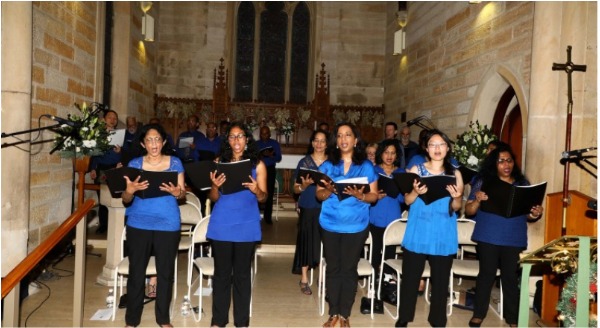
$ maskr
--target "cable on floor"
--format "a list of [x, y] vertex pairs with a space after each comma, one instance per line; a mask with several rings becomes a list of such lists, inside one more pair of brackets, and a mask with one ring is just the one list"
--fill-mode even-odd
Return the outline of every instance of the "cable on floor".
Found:
[[51, 290], [49, 286], [38, 280], [33, 281], [38, 284], [42, 285], [46, 287], [48, 291], [48, 294], [44, 300], [35, 308], [34, 308], [26, 318], [25, 320], [24, 327], [27, 327], [27, 323], [29, 318], [49, 299], [51, 294]]

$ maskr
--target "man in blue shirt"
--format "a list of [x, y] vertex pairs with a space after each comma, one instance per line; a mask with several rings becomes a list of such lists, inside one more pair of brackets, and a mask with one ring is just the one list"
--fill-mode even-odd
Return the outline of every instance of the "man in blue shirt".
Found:
[[[206, 138], [204, 134], [197, 130], [200, 124], [199, 119], [196, 115], [193, 115], [188, 118], [187, 123], [187, 131], [181, 133], [178, 139], [176, 147], [177, 147], [177, 156], [184, 162], [189, 162], [198, 160], [197, 156], [196, 147], [200, 143], [201, 139]], [[193, 138], [192, 143], [188, 146], [182, 147], [181, 140], [184, 138], [189, 138]]]
[[412, 157], [417, 153], [419, 149], [419, 145], [415, 142], [410, 139], [411, 135], [411, 131], [409, 126], [405, 125], [400, 129], [400, 137], [401, 145], [403, 146], [404, 150], [405, 159], [405, 163], [408, 163]]
[[276, 163], [280, 162], [282, 159], [280, 144], [275, 140], [270, 138], [271, 134], [269, 126], [263, 126], [260, 130], [260, 139], [256, 142], [260, 151], [262, 161], [264, 162], [267, 168], [267, 186], [268, 196], [264, 206], [264, 219], [267, 224], [272, 224], [272, 216], [273, 204], [274, 190], [276, 175]]
[[[211, 122], [207, 124], [206, 137], [201, 139], [196, 146], [197, 152], [198, 152], [197, 156], [198, 160], [211, 160], [218, 156], [220, 152], [221, 142], [221, 138], [217, 134], [217, 128], [215, 123]], [[209, 151], [212, 155], [208, 154]]]

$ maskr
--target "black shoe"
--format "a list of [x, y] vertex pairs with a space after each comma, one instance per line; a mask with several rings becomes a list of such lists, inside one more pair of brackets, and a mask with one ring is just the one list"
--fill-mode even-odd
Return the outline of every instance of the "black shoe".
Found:
[[409, 322], [404, 321], [400, 321], [400, 320], [399, 318], [397, 322], [396, 320], [395, 327], [407, 327], [408, 323]]
[[265, 220], [265, 223], [269, 225], [272, 225], [273, 224], [272, 220], [270, 221]]
[[96, 234], [102, 234], [106, 233], [107, 229], [107, 227], [101, 226], [99, 226], [96, 231]]
[[[468, 321], [468, 326], [471, 327], [480, 327], [482, 323], [483, 320], [478, 318], [471, 318], [469, 322]], [[478, 322], [474, 322], [474, 320], [478, 320]]]

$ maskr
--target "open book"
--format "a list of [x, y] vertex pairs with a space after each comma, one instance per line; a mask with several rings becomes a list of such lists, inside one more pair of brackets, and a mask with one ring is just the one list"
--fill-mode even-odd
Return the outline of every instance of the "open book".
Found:
[[401, 192], [405, 194], [410, 193], [413, 189], [413, 182], [416, 178], [421, 184], [427, 185], [427, 193], [418, 196], [427, 204], [429, 204], [439, 199], [450, 196], [450, 194], [446, 188], [449, 185], [456, 185], [456, 177], [451, 175], [420, 176], [417, 174], [410, 172], [405, 173], [394, 173], [393, 176]]
[[310, 169], [306, 168], [300, 168], [298, 171], [298, 175], [296, 178], [295, 182], [301, 184], [302, 182], [301, 177], [302, 177], [306, 178], [307, 174], [313, 180], [315, 184], [323, 186], [321, 182], [322, 179], [331, 183], [332, 179], [325, 174], [317, 170]]
[[480, 209], [483, 211], [496, 214], [508, 218], [529, 214], [533, 206], [542, 204], [546, 189], [547, 182], [543, 182], [538, 184], [526, 186], [516, 186], [498, 179], [494, 179], [491, 181], [485, 181], [482, 185], [481, 190], [487, 194], [489, 200], [482, 201]]
[[346, 199], [352, 196], [343, 192], [345, 188], [355, 186], [358, 190], [364, 186], [363, 193], [370, 193], [370, 186], [367, 177], [355, 177], [357, 178], [352, 178], [340, 180], [334, 183], [339, 201]]
[[110, 132], [110, 136], [111, 140], [110, 139], [109, 145], [116, 146], [123, 146], [125, 134], [126, 129], [117, 129]]
[[217, 163], [213, 161], [202, 161], [184, 164], [184, 166], [186, 173], [195, 187], [201, 190], [207, 190], [211, 188], [212, 184], [210, 177], [210, 172], [217, 171], [217, 176], [223, 173], [227, 178], [219, 190], [224, 194], [230, 194], [245, 190], [248, 190], [241, 184], [245, 182], [252, 182], [249, 177], [252, 173], [252, 164], [249, 159], [240, 161], [227, 163]]
[[153, 171], [147, 171], [130, 167], [121, 167], [105, 171], [107, 178], [107, 184], [113, 198], [120, 198], [122, 194], [126, 189], [126, 181], [124, 176], [127, 176], [132, 182], [140, 175], [140, 181], [148, 181], [149, 183], [147, 189], [137, 191], [134, 195], [141, 198], [151, 198], [171, 195], [170, 193], [160, 190], [159, 187], [164, 183], [168, 184], [170, 181], [173, 185], [177, 185], [178, 181], [177, 177], [178, 173], [177, 171], [161, 171], [157, 172]]

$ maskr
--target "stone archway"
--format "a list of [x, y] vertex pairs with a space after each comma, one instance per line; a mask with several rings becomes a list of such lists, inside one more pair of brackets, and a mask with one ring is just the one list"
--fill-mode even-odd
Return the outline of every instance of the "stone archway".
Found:
[[469, 121], [473, 121], [477, 120], [482, 124], [486, 124], [499, 136], [501, 140], [510, 144], [513, 148], [517, 156], [517, 161], [523, 170], [525, 166], [524, 145], [526, 145], [527, 118], [528, 108], [523, 86], [518, 76], [508, 67], [502, 65], [498, 65], [490, 68], [487, 73], [483, 76], [482, 81], [476, 92], [469, 117]]

